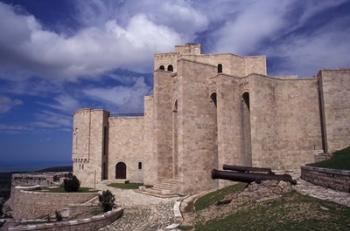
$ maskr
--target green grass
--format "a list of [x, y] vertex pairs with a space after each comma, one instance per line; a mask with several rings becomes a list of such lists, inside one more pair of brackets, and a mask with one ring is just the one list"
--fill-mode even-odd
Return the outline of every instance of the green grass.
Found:
[[311, 164], [309, 165], [311, 166], [327, 168], [336, 169], [350, 170], [350, 147], [347, 147], [347, 148], [334, 152], [332, 158], [328, 160], [323, 161]]
[[137, 189], [140, 187], [138, 186], [143, 186], [143, 184], [141, 183], [112, 183], [107, 186], [109, 186], [122, 189]]
[[[55, 188], [50, 188], [44, 187], [46, 188], [42, 188], [38, 189], [41, 191], [44, 190], [49, 192], [58, 193], [67, 193], [64, 189], [64, 187], [62, 186]], [[80, 193], [85, 192], [97, 192], [97, 190], [94, 190], [90, 188], [84, 187], [80, 187], [78, 192]], [[74, 192], [69, 192], [72, 193], [76, 193]]]
[[196, 211], [198, 211], [206, 208], [225, 198], [225, 196], [235, 192], [239, 192], [243, 190], [246, 186], [246, 184], [244, 183], [237, 183], [239, 184], [232, 185], [213, 192], [207, 194], [197, 199], [194, 205]]
[[350, 208], [330, 202], [324, 201], [299, 194], [295, 192], [291, 192], [276, 200], [263, 202], [250, 207], [241, 208], [240, 210], [223, 218], [212, 220], [204, 224], [198, 223], [195, 226], [195, 230], [206, 231], [228, 231], [232, 230], [237, 231], [281, 231], [279, 230], [288, 231], [303, 231], [316, 230], [320, 231], [341, 230], [347, 231], [350, 230]]

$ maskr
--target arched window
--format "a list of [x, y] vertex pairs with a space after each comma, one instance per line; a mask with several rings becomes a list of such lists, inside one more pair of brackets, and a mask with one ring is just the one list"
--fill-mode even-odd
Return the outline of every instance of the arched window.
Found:
[[223, 69], [223, 68], [222, 64], [218, 64], [217, 67], [217, 71], [218, 73], [222, 73]]
[[176, 99], [173, 110], [173, 112], [177, 112], [178, 108], [178, 104]]
[[249, 111], [250, 108], [250, 105], [249, 94], [250, 93], [247, 92], [243, 93], [242, 98], [242, 99], [246, 105]]
[[162, 64], [159, 68], [161, 70], [165, 70], [165, 68]]
[[168, 71], [172, 72], [173, 70], [173, 66], [172, 65], [168, 65], [167, 70]]
[[118, 162], [116, 165], [116, 173], [115, 178], [118, 179], [126, 179], [126, 164], [123, 162]]
[[217, 98], [216, 93], [212, 93], [210, 97], [215, 106], [216, 108], [217, 106]]

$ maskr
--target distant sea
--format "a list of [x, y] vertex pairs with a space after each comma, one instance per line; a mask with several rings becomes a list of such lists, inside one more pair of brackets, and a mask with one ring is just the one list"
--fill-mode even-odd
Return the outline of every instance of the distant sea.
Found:
[[4, 172], [23, 171], [33, 171], [42, 169], [50, 167], [65, 166], [71, 166], [73, 162], [69, 161], [25, 161], [27, 162], [22, 161], [12, 162], [8, 162], [0, 160], [0, 172]]

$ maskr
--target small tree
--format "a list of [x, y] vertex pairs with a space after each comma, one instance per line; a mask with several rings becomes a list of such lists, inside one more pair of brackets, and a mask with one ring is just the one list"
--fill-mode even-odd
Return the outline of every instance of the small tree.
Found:
[[64, 190], [67, 192], [75, 192], [79, 191], [80, 186], [80, 182], [76, 176], [74, 175], [72, 175], [72, 176], [66, 179], [64, 179], [63, 186], [64, 186]]
[[113, 194], [108, 190], [104, 191], [99, 196], [99, 200], [100, 204], [105, 212], [112, 210], [113, 206], [114, 206], [115, 198]]

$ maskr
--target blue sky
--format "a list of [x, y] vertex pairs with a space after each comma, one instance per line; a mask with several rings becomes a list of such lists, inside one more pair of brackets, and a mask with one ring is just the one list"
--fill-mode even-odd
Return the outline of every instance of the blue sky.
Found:
[[100, 107], [105, 108], [116, 114], [127, 113], [139, 113], [143, 111], [143, 96], [152, 93], [152, 58], [154, 53], [172, 51], [174, 45], [189, 42], [200, 42], [205, 52], [229, 52], [244, 55], [268, 55], [268, 72], [272, 75], [296, 74], [302, 77], [312, 77], [320, 68], [338, 68], [350, 66], [350, 1], [338, 0], [314, 0], [300, 1], [296, 0], [238, 1], [219, 0], [203, 1], [150, 0], [146, 1], [130, 0], [126, 1], [68, 0], [51, 1], [45, 0], [0, 0], [0, 164], [6, 162], [47, 161], [69, 161], [71, 157], [71, 139], [72, 113], [77, 109], [83, 107]]

